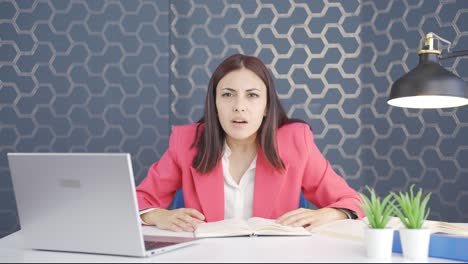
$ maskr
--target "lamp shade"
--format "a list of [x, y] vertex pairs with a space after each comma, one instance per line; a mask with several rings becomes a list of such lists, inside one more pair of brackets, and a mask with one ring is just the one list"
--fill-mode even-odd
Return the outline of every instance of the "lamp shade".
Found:
[[468, 104], [468, 88], [466, 84], [463, 80], [441, 66], [439, 62], [438, 54], [434, 53], [421, 53], [418, 66], [396, 81], [392, 85], [388, 103], [393, 106], [409, 108], [443, 108], [463, 106]]

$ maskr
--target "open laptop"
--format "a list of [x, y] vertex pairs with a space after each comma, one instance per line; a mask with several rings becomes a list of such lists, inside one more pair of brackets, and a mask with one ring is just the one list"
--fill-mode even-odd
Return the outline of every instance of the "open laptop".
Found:
[[35, 249], [93, 253], [144, 257], [195, 244], [196, 238], [190, 237], [144, 237], [139, 217], [131, 158], [129, 154], [105, 153], [100, 154], [82, 153], [8, 153], [8, 158], [18, 210], [22, 234], [26, 247]]

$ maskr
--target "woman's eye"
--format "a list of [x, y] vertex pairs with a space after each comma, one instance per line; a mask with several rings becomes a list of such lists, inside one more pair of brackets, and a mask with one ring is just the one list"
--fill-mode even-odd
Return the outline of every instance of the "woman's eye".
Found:
[[232, 97], [232, 93], [224, 93], [223, 92], [222, 97]]
[[247, 96], [252, 97], [256, 98], [260, 96], [259, 95], [254, 93], [252, 93]]

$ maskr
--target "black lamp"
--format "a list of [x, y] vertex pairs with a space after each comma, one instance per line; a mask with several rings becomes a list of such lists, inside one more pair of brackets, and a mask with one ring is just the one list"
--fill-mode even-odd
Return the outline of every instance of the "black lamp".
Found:
[[[450, 42], [441, 38], [433, 33], [428, 33], [423, 41], [422, 49], [418, 52], [420, 58], [418, 66], [393, 83], [391, 89], [390, 96], [387, 102], [389, 105], [407, 108], [444, 108], [468, 105], [468, 87], [464, 80], [449, 71], [445, 69], [439, 64], [439, 60], [444, 59], [468, 55], [468, 51], [450, 52]], [[449, 44], [447, 52], [443, 54], [439, 48], [439, 42], [434, 41], [439, 40]]]

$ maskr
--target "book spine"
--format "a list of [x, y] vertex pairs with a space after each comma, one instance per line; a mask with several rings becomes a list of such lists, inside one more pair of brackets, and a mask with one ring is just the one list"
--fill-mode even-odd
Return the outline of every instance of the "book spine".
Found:
[[[468, 237], [453, 236], [449, 235], [441, 234], [431, 234], [430, 240], [429, 251], [429, 256], [432, 257], [459, 260], [464, 261], [468, 261]], [[392, 251], [396, 253], [402, 253], [402, 250], [399, 232], [396, 230], [394, 234], [393, 245]]]

